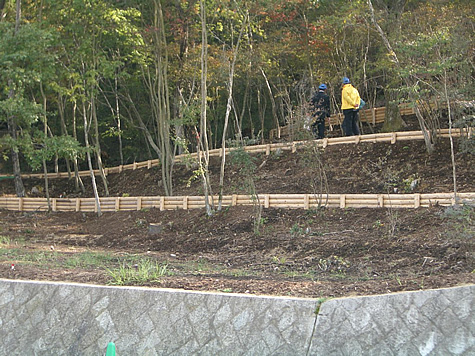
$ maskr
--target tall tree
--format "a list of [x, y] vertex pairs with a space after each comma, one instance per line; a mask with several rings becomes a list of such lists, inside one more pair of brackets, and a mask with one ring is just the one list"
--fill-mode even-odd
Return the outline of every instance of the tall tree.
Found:
[[[13, 143], [11, 150], [11, 157], [13, 165], [14, 182], [15, 186], [16, 193], [18, 197], [25, 197], [25, 189], [21, 177], [21, 173], [18, 146], [15, 146], [15, 142], [18, 139], [17, 134], [17, 124], [15, 114], [11, 112], [7, 115], [8, 130]], [[12, 37], [17, 37], [20, 28], [21, 12], [21, 0], [16, 0], [16, 6], [15, 27], [13, 32]], [[10, 88], [8, 95], [8, 99], [14, 101], [17, 94], [13, 84], [12, 80], [8, 80]]]
[[[423, 115], [419, 104], [416, 97], [415, 92], [408, 93], [415, 109], [416, 116], [419, 122], [420, 127], [423, 133], [427, 151], [430, 153], [432, 153], [434, 149], [434, 139], [435, 131], [429, 127], [426, 120]], [[393, 48], [386, 35], [382, 29], [379, 25], [375, 17], [374, 10], [371, 0], [368, 0], [368, 4], [370, 9], [371, 15], [372, 20], [386, 47], [393, 61], [398, 68], [401, 69], [401, 64], [396, 53]], [[414, 84], [409, 77], [404, 78], [405, 82], [408, 87], [414, 87]]]
[[222, 154], [221, 161], [220, 175], [219, 186], [219, 193], [218, 210], [221, 210], [222, 206], [222, 201], [224, 186], [225, 165], [226, 159], [226, 141], [227, 129], [229, 121], [229, 116], [231, 112], [233, 95], [233, 90], [236, 60], [238, 55], [241, 42], [243, 35], [245, 34], [249, 16], [248, 12], [243, 13], [243, 18], [240, 31], [235, 45], [234, 43], [231, 44], [232, 52], [232, 58], [229, 64], [229, 77], [227, 86], [228, 90], [228, 97], [225, 116], [224, 121], [224, 125], [221, 143]]
[[209, 200], [213, 198], [211, 188], [209, 173], [209, 145], [207, 131], [207, 92], [208, 56], [208, 41], [206, 9], [205, 0], [200, 0], [201, 36], [202, 34], [201, 53], [201, 105], [200, 126], [198, 150], [198, 156], [203, 184], [204, 190], [204, 195], [207, 213], [208, 215], [212, 215], [214, 207], [214, 202]]

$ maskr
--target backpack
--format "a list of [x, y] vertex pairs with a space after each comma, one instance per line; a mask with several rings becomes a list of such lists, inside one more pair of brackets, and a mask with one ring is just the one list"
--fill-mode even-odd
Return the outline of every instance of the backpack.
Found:
[[364, 100], [362, 99], [360, 99], [360, 102], [359, 109], [362, 109], [365, 105], [366, 104]]

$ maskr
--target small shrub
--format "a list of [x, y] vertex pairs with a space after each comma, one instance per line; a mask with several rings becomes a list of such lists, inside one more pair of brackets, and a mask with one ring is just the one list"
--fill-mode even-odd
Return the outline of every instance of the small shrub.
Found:
[[148, 224], [146, 220], [145, 219], [141, 219], [139, 218], [135, 220], [135, 225], [140, 228], [142, 228], [148, 226]]
[[458, 205], [447, 207], [441, 216], [446, 219], [450, 225], [448, 230], [450, 231], [449, 237], [466, 238], [472, 241], [475, 233], [475, 225], [474, 221], [475, 213], [475, 203], [468, 202], [463, 205]]
[[290, 231], [290, 233], [292, 237], [298, 237], [302, 235], [303, 235], [304, 231], [302, 227], [300, 227], [298, 223], [295, 223], [292, 227]]

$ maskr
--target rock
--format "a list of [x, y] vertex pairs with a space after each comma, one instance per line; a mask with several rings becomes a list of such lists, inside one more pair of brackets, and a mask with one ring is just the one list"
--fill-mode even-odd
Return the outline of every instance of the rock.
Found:
[[39, 188], [35, 186], [31, 189], [30, 195], [31, 193], [31, 196], [33, 196], [37, 197], [42, 195]]
[[150, 223], [149, 226], [148, 231], [148, 235], [152, 236], [157, 235], [163, 232], [163, 227], [161, 223], [155, 224], [157, 223]]

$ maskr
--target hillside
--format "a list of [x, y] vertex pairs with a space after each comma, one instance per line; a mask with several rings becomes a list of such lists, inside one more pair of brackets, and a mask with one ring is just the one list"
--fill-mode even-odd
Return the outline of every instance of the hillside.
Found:
[[[474, 235], [474, 204], [463, 207], [449, 208], [436, 206], [426, 209], [406, 210], [384, 209], [334, 209], [302, 210], [264, 209], [261, 214], [253, 207], [231, 207], [208, 217], [203, 210], [178, 211], [161, 211], [157, 210], [109, 213], [99, 218], [95, 214], [72, 213], [19, 213], [0, 211], [0, 223], [2, 278], [40, 279], [92, 283], [118, 283], [199, 290], [308, 297], [326, 297], [375, 294], [398, 291], [445, 287], [475, 282]], [[238, 163], [229, 156], [226, 170], [225, 193], [246, 193], [246, 178], [252, 177], [258, 193], [313, 193], [326, 186], [329, 193], [452, 192], [453, 186], [449, 140], [442, 139], [433, 155], [427, 156], [423, 141], [333, 146], [319, 152], [312, 149], [253, 156], [254, 174], [242, 172], [243, 157]], [[162, 195], [158, 169], [141, 169], [108, 176], [110, 193], [114, 196]], [[475, 192], [473, 177], [475, 160], [472, 155], [457, 153], [456, 158], [458, 192]], [[202, 195], [202, 184], [198, 179], [187, 186], [193, 171], [185, 165], [177, 164], [174, 174], [174, 195]], [[51, 196], [92, 196], [89, 179], [83, 180], [88, 190], [86, 194], [75, 193], [72, 181], [51, 179]], [[163, 276], [159, 278], [139, 278], [148, 267], [158, 265], [162, 267]], [[215, 194], [219, 177], [219, 159], [212, 159], [211, 175]], [[1, 194], [13, 194], [12, 182], [4, 180], [0, 184]], [[40, 180], [24, 180], [28, 191], [44, 183]], [[136, 277], [116, 279], [121, 270]], [[155, 233], [149, 233], [149, 224], [159, 224]]]
[[[393, 145], [385, 143], [332, 145], [323, 150], [315, 150], [312, 145], [292, 153], [287, 151], [273, 152], [268, 156], [264, 154], [257, 154], [235, 158], [228, 155], [224, 185], [224, 194], [246, 194], [245, 182], [251, 175], [258, 193], [305, 193], [324, 192], [339, 194], [366, 194], [373, 193], [384, 194], [396, 192], [403, 193], [429, 193], [453, 191], [452, 165], [450, 155], [450, 144], [448, 139], [441, 139], [432, 155], [427, 155], [423, 141], [412, 141], [398, 142]], [[165, 194], [161, 184], [161, 174], [157, 167], [149, 169], [126, 170], [119, 174], [111, 174], [107, 177], [110, 196], [152, 196]], [[181, 163], [176, 163], [173, 175], [174, 189], [173, 193], [178, 196], [203, 194], [203, 186], [201, 180], [193, 175], [196, 166], [190, 167]], [[473, 192], [474, 155], [458, 153], [458, 140], [455, 141], [457, 180], [457, 191], [462, 192]], [[76, 191], [72, 180], [60, 179], [49, 179], [50, 197], [93, 197], [90, 177], [86, 177], [82, 179], [86, 189], [86, 194]], [[210, 175], [213, 193], [218, 194], [220, 167], [220, 158], [211, 156]], [[44, 179], [25, 179], [24, 183], [27, 193], [31, 194], [33, 187], [43, 189]], [[0, 195], [15, 194], [14, 187], [11, 181], [3, 180], [0, 184]], [[100, 195], [105, 196], [101, 180], [98, 176], [96, 180]], [[245, 164], [253, 166], [253, 174], [248, 174]]]

